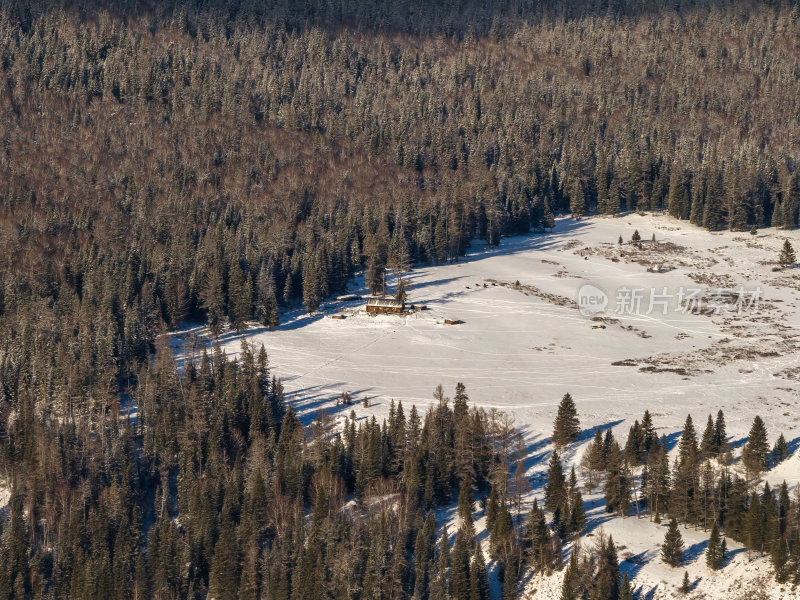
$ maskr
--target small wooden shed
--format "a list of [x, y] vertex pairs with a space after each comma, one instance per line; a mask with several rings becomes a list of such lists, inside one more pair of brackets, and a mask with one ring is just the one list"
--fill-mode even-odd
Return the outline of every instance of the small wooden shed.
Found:
[[392, 298], [380, 297], [371, 297], [367, 299], [366, 310], [369, 313], [401, 313], [404, 311], [405, 305], [403, 301]]

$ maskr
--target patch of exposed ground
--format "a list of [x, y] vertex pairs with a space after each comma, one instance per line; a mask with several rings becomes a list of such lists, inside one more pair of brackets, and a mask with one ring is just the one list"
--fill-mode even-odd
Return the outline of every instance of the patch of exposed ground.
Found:
[[628, 242], [621, 244], [607, 243], [592, 247], [582, 248], [573, 253], [582, 256], [598, 256], [615, 262], [636, 263], [648, 268], [660, 267], [663, 272], [680, 268], [708, 269], [719, 262], [714, 258], [700, 255], [697, 251], [692, 251], [681, 245], [666, 241], [642, 241], [640, 242]]
[[[653, 373], [670, 372], [686, 376], [694, 376], [714, 371], [708, 367], [720, 367], [736, 362], [754, 363], [758, 361], [790, 355], [800, 350], [800, 341], [796, 336], [775, 335], [758, 338], [723, 338], [705, 348], [701, 348], [688, 353], [664, 353], [641, 358], [633, 358], [612, 362], [613, 366], [638, 367], [641, 372]], [[775, 375], [790, 379], [795, 377], [787, 377], [781, 373]]]
[[518, 291], [528, 296], [534, 296], [551, 303], [560, 306], [577, 309], [577, 304], [574, 300], [555, 294], [545, 292], [535, 286], [522, 284], [518, 282], [512, 283], [499, 281], [494, 279], [485, 279], [486, 282], [510, 289]]

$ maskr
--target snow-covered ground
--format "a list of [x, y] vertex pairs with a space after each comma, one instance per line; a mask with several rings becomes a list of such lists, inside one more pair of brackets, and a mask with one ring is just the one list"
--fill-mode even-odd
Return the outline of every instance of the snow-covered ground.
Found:
[[[367, 316], [362, 301], [331, 302], [318, 314], [289, 313], [276, 331], [254, 326], [243, 335], [228, 332], [218, 340], [229, 356], [239, 353], [242, 338], [266, 346], [271, 362], [299, 413], [310, 420], [322, 409], [336, 418], [351, 410], [334, 401], [345, 390], [359, 401], [368, 395], [371, 407], [353, 406], [359, 415], [387, 415], [390, 398], [420, 405], [430, 404], [435, 386], [441, 383], [450, 394], [458, 381], [464, 382], [472, 403], [512, 413], [538, 458], [530, 462], [529, 474], [536, 483], [544, 473], [555, 408], [566, 391], [575, 398], [584, 434], [569, 459], [577, 462], [595, 427], [612, 428], [623, 444], [629, 427], [648, 408], [661, 434], [679, 432], [689, 412], [701, 434], [708, 414], [723, 408], [733, 445], [742, 444], [757, 413], [764, 419], [772, 442], [783, 431], [793, 456], [766, 476], [771, 483], [800, 482], [800, 395], [800, 269], [773, 271], [782, 243], [788, 237], [800, 253], [800, 232], [766, 229], [757, 233], [711, 233], [663, 215], [630, 215], [619, 218], [559, 219], [554, 233], [506, 238], [498, 249], [476, 244], [467, 257], [454, 264], [415, 268], [408, 302], [428, 308], [408, 315]], [[601, 527], [646, 564], [629, 567], [635, 586], [652, 593], [647, 598], [670, 597], [683, 576], [683, 569], [666, 569], [657, 558], [663, 531], [651, 522], [634, 518], [605, 521]], [[737, 553], [720, 575], [707, 572], [699, 545], [707, 537], [702, 532], [684, 531], [687, 548], [699, 548], [688, 573], [697, 581], [694, 594], [728, 598], [726, 588], [739, 578], [754, 582], [769, 570], [763, 558], [749, 562], [745, 553]], [[593, 320], [578, 311], [579, 289], [589, 284], [607, 294], [607, 311]], [[206, 339], [202, 328], [194, 326], [172, 336], [179, 360], [186, 360]], [[527, 584], [531, 598], [556, 598], [546, 587], [557, 586], [558, 574], [548, 581], [537, 578]], [[705, 301], [701, 308], [720, 308], [719, 314], [680, 309], [678, 301], [694, 292]], [[747, 303], [754, 299], [758, 292], [758, 306], [737, 314], [736, 297]], [[631, 289], [641, 296], [641, 310], [630, 312]], [[787, 597], [768, 579], [767, 591], [775, 597]], [[639, 247], [628, 242], [636, 229], [643, 240]], [[464, 321], [461, 325], [446, 325], [444, 319]], [[352, 291], [364, 294], [357, 280]]]

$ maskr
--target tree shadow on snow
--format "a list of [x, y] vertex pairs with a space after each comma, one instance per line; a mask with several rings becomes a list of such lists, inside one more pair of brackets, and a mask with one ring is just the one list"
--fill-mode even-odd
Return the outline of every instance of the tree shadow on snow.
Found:
[[749, 439], [749, 436], [744, 436], [737, 439], [730, 439], [729, 444], [732, 449], [736, 449], [746, 445]]
[[[579, 435], [578, 440], [574, 443], [581, 443], [593, 439], [596, 434], [597, 430], [599, 430], [604, 433], [607, 429], [611, 429], [624, 422], [623, 418], [618, 420], [612, 421], [593, 427], [582, 430]], [[618, 441], [622, 444], [623, 442], [618, 437]]]
[[681, 431], [677, 431], [664, 436], [666, 443], [666, 448], [667, 452], [671, 452], [678, 444], [683, 432]]
[[478, 251], [470, 252], [464, 257], [460, 257], [455, 264], [472, 262], [485, 258], [511, 255], [535, 250], [540, 251], [556, 250], [562, 247], [578, 232], [592, 227], [592, 221], [586, 221], [565, 217], [557, 219], [555, 230], [549, 233], [530, 233], [502, 238], [500, 245], [493, 247], [484, 246]]
[[592, 500], [583, 500], [585, 517], [584, 536], [591, 537], [597, 529], [601, 527], [606, 523], [617, 517], [617, 513], [610, 513], [605, 511], [605, 501], [602, 499], [596, 499]]
[[694, 544], [685, 549], [684, 554], [684, 562], [686, 563], [693, 562], [699, 558], [705, 551], [708, 545], [708, 540], [705, 540]]
[[796, 453], [800, 447], [800, 436], [787, 442], [788, 450], [788, 454], [787, 459], [792, 457]]
[[286, 394], [287, 404], [291, 405], [300, 420], [306, 425], [318, 419], [321, 411], [332, 417], [342, 412], [352, 409], [361, 402], [359, 397], [368, 392], [372, 388], [366, 388], [349, 392], [354, 401], [350, 404], [335, 404], [339, 394], [330, 389], [345, 385], [341, 383], [333, 383], [328, 385], [311, 386]]
[[743, 548], [737, 548], [732, 550], [728, 550], [725, 555], [723, 562], [723, 568], [731, 563], [734, 557], [747, 551]]
[[629, 580], [632, 582], [633, 580], [641, 570], [645, 564], [649, 562], [655, 557], [656, 553], [654, 550], [647, 550], [620, 561], [620, 565], [621, 575], [624, 576], [627, 572]]

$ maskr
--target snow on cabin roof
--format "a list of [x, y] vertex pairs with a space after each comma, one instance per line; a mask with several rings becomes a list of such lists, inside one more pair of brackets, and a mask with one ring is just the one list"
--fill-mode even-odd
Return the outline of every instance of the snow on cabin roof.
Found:
[[401, 301], [393, 298], [375, 297], [370, 297], [367, 301], [367, 306], [386, 307], [388, 308], [403, 307], [404, 303]]

